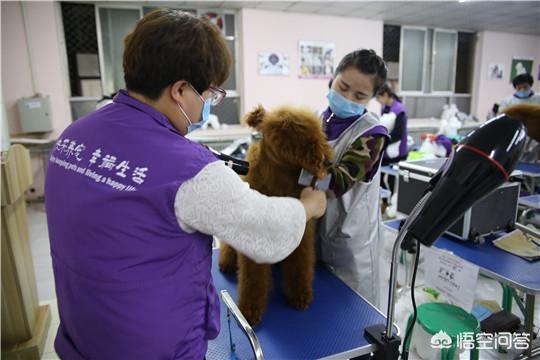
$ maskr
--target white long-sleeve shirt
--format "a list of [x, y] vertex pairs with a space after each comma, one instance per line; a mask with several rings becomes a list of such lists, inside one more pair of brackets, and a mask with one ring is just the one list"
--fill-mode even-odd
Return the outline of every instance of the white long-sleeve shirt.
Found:
[[198, 231], [206, 234], [215, 236], [258, 263], [273, 263], [281, 261], [291, 253], [300, 243], [305, 229], [306, 221], [306, 216], [304, 207], [298, 199], [287, 197], [269, 197], [249, 188], [248, 184], [240, 179], [236, 173], [220, 161], [216, 161], [207, 165], [193, 178], [183, 183], [178, 189], [175, 200], [175, 213], [181, 228], [188, 233]]

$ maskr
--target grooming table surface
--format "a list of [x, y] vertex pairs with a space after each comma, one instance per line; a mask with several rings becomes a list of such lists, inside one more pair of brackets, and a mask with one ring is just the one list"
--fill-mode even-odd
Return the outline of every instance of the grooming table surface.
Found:
[[391, 176], [395, 176], [397, 177], [399, 172], [397, 171], [399, 170], [395, 169], [392, 165], [386, 165], [381, 167], [381, 173], [390, 175]]
[[517, 164], [516, 169], [522, 171], [523, 174], [532, 177], [540, 177], [540, 165], [531, 163], [530, 163], [521, 162]]
[[[376, 348], [364, 334], [364, 329], [372, 325], [386, 323], [386, 318], [378, 310], [352, 290], [323, 266], [317, 266], [314, 284], [314, 300], [306, 311], [299, 311], [290, 307], [281, 291], [280, 273], [275, 265], [274, 269], [273, 286], [268, 301], [268, 306], [261, 323], [255, 330], [261, 346], [265, 359], [315, 359], [340, 354], [342, 358], [353, 357], [372, 352]], [[221, 332], [217, 338], [209, 342], [206, 358], [210, 360], [230, 358], [229, 332], [227, 322], [227, 309], [221, 300]], [[226, 289], [238, 305], [238, 299], [236, 275], [223, 275], [218, 268], [219, 253], [216, 249], [213, 253], [212, 275], [217, 292]], [[237, 359], [253, 359], [254, 355], [248, 340], [231, 315], [231, 326], [233, 341], [236, 346]]]
[[[497, 239], [501, 235], [490, 235], [485, 238], [485, 242], [479, 245], [455, 239], [444, 233], [433, 245], [434, 247], [447, 250], [459, 257], [479, 267], [481, 272], [488, 275], [517, 289], [523, 290], [525, 293], [536, 295], [540, 294], [540, 261], [530, 262], [519, 257], [506, 252], [494, 246], [493, 241]], [[400, 220], [385, 221], [386, 226], [397, 231], [399, 226]]]
[[518, 203], [521, 205], [529, 207], [535, 209], [540, 209], [540, 195], [528, 195], [530, 196], [526, 196], [520, 197]]

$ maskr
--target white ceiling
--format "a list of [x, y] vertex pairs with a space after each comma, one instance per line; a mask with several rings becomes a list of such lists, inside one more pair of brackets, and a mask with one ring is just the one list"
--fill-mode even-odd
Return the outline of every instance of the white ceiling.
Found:
[[479, 31], [483, 30], [525, 34], [540, 35], [540, 1], [482, 1], [466, 0], [462, 2], [456, 1], [287, 1], [185, 1], [175, 2], [175, 6], [184, 6], [240, 9], [238, 8], [251, 8], [280, 11], [316, 14], [354, 17], [383, 20], [385, 24], [413, 25], [453, 29], [468, 31]]

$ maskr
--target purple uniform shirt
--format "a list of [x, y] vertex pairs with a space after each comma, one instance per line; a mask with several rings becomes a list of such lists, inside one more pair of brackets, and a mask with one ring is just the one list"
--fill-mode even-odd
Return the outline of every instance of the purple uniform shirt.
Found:
[[175, 215], [174, 202], [176, 193], [181, 184], [195, 176], [203, 167], [216, 159], [208, 150], [190, 141], [176, 131], [163, 114], [129, 96], [125, 91], [121, 91], [110, 104], [73, 123], [63, 132], [51, 154], [45, 189], [47, 216], [60, 319], [55, 348], [62, 359], [202, 359], [206, 352], [208, 339], [216, 337], [219, 331], [219, 303], [211, 278], [211, 236], [198, 233], [188, 234], [180, 228]]
[[[388, 113], [393, 112], [396, 116], [396, 123], [399, 119], [403, 122], [400, 124], [395, 123], [395, 127], [399, 127], [401, 131], [401, 137], [397, 141], [401, 141], [399, 148], [399, 153], [398, 157], [402, 158], [407, 156], [408, 152], [407, 139], [408, 134], [407, 129], [407, 117], [404, 105], [398, 100], [394, 99], [394, 100], [391, 106], [386, 105], [383, 109], [381, 113]], [[402, 115], [400, 118], [400, 113]]]

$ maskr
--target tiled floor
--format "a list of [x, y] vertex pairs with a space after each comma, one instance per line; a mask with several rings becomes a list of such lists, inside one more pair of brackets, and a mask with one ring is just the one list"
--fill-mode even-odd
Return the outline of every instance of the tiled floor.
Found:
[[49, 301], [56, 298], [54, 286], [54, 281], [48, 236], [48, 232], [44, 207], [42, 203], [32, 203], [27, 205], [27, 213], [31, 246], [39, 299], [42, 301]]
[[[41, 359], [58, 359], [53, 346], [54, 339], [59, 323], [58, 312], [55, 297], [54, 284], [45, 213], [42, 204], [29, 204], [28, 209], [28, 221], [39, 299], [41, 303], [49, 303], [52, 311], [52, 320], [44, 353]], [[389, 265], [392, 245], [396, 235], [393, 231], [386, 231], [383, 255], [383, 261], [381, 261], [381, 282], [380, 287], [381, 291], [380, 302], [382, 312], [386, 311], [389, 271]], [[476, 298], [486, 300], [495, 300], [500, 302], [502, 296], [501, 289], [497, 282], [480, 277], [476, 291]], [[396, 307], [396, 320], [403, 332], [408, 315], [407, 311], [411, 308], [409, 297], [411, 293], [404, 293]], [[494, 351], [481, 351], [480, 359], [512, 359], [514, 354], [500, 354]], [[417, 281], [417, 287], [423, 283], [423, 272], [421, 259]], [[540, 304], [538, 304], [536, 312], [536, 324], [540, 323]], [[417, 353], [410, 353], [410, 360], [418, 359]], [[463, 352], [459, 359], [468, 359], [469, 355]], [[400, 268], [398, 273], [403, 275], [404, 269]], [[518, 311], [517, 306], [513, 307]], [[520, 317], [520, 313], [515, 313]]]
[[43, 203], [35, 203], [27, 205], [27, 211], [30, 239], [38, 293], [38, 297], [41, 304], [49, 304], [51, 313], [51, 322], [42, 358], [48, 360], [59, 359], [54, 350], [54, 338], [60, 322], [57, 307], [54, 285], [54, 281], [47, 228], [46, 218]]

